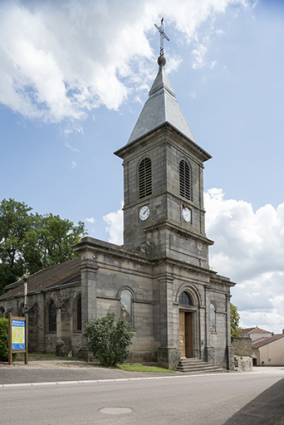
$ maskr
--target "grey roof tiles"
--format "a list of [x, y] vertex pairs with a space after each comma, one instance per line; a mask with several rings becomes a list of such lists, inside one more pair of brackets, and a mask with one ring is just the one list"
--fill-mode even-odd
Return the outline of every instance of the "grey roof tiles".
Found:
[[167, 122], [192, 141], [196, 143], [193, 135], [189, 127], [177, 101], [173, 90], [164, 69], [163, 64], [160, 64], [158, 73], [149, 93], [149, 97], [144, 106], [130, 137], [128, 143], [129, 144], [157, 128]]

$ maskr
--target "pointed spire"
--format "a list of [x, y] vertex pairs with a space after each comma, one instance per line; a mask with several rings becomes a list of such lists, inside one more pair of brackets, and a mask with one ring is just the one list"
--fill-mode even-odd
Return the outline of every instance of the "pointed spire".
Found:
[[139, 138], [154, 130], [167, 122], [192, 141], [196, 143], [193, 135], [189, 127], [181, 110], [164, 68], [166, 63], [166, 59], [163, 54], [158, 58], [159, 70], [149, 93], [149, 97], [143, 108], [135, 126], [129, 139], [128, 144], [133, 142]]

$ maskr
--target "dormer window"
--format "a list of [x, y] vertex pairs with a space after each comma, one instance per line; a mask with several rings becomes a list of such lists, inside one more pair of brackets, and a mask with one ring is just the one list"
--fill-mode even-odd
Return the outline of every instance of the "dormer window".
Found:
[[181, 160], [179, 164], [179, 171], [180, 191], [180, 195], [185, 198], [189, 200], [191, 200], [191, 184], [190, 167], [188, 163], [184, 160]]
[[151, 160], [148, 158], [144, 158], [141, 162], [139, 166], [139, 199], [143, 198], [152, 194], [152, 177], [151, 164]]

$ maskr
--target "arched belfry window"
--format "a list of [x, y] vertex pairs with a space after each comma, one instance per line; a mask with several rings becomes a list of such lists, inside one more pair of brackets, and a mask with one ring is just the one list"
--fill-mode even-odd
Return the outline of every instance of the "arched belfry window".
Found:
[[210, 326], [212, 331], [216, 331], [216, 312], [215, 305], [212, 303], [210, 303]]
[[132, 294], [127, 290], [123, 290], [121, 293], [120, 299], [121, 307], [121, 317], [125, 320], [131, 325], [133, 324], [132, 309]]
[[186, 305], [193, 305], [191, 298], [188, 293], [184, 292], [182, 292], [179, 297], [179, 304]]
[[180, 195], [185, 198], [189, 200], [191, 200], [191, 184], [190, 167], [188, 163], [184, 160], [181, 160], [179, 164], [179, 171], [180, 191]]
[[48, 328], [49, 332], [56, 332], [56, 307], [54, 302], [53, 300], [49, 303], [48, 312], [48, 322], [49, 326]]
[[139, 197], [140, 199], [152, 194], [152, 177], [151, 164], [151, 160], [148, 158], [144, 158], [141, 162], [139, 166]]

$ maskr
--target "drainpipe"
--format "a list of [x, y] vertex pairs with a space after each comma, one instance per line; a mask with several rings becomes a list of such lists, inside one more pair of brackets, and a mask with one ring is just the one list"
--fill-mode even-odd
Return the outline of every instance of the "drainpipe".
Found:
[[24, 280], [24, 308], [28, 307], [27, 306], [27, 278], [22, 279]]

